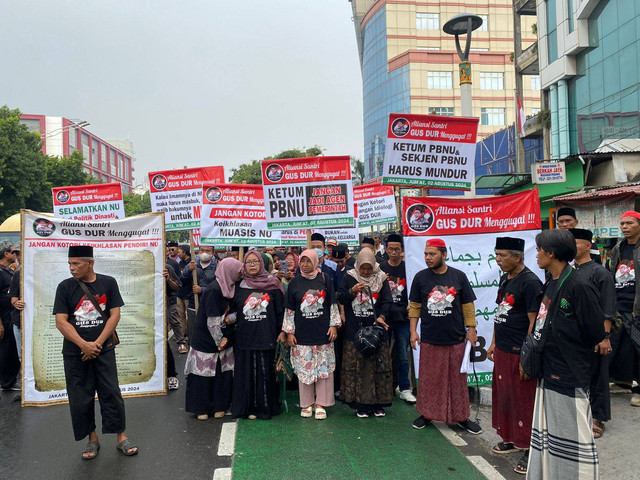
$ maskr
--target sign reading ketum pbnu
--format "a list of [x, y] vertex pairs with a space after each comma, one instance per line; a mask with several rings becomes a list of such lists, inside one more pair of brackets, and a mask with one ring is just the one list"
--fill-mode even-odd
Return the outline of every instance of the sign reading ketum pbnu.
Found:
[[125, 218], [125, 213], [121, 186], [119, 182], [111, 183], [61, 187], [52, 188], [54, 215], [61, 218], [80, 220], [109, 220]]
[[224, 183], [224, 170], [222, 166], [214, 166], [210, 167], [199, 167], [176, 170], [149, 172], [151, 207], [153, 212], [165, 212], [165, 226], [167, 231], [186, 230], [200, 227], [200, 219], [202, 203], [202, 184], [206, 182], [217, 183]]
[[203, 204], [200, 233], [201, 233], [201, 245], [232, 246], [275, 246], [280, 245], [280, 231], [276, 231], [267, 229], [264, 205], [263, 186], [259, 185], [239, 184], [204, 184], [202, 188], [203, 192]]
[[287, 159], [263, 160], [261, 165], [267, 224], [267, 228], [276, 230], [331, 227], [354, 227], [355, 220], [350, 161], [349, 156], [330, 156]]
[[478, 118], [456, 117], [447, 117], [430, 115], [390, 114], [383, 170], [383, 184], [426, 187], [443, 189], [470, 190], [474, 179], [474, 168], [478, 122]]

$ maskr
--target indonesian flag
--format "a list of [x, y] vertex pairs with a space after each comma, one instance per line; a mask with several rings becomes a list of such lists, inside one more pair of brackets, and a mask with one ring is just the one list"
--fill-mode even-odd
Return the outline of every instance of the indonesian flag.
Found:
[[526, 136], [525, 135], [524, 129], [525, 117], [521, 99], [517, 92], [516, 91], [517, 111], [517, 126], [518, 130], [522, 137]]

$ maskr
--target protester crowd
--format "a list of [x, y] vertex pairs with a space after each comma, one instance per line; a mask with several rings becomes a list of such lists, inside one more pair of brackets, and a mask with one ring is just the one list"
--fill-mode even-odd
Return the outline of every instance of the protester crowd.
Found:
[[[325, 420], [336, 401], [347, 403], [359, 418], [384, 417], [395, 395], [418, 409], [413, 427], [420, 430], [434, 421], [457, 423], [472, 434], [483, 433], [479, 424], [471, 419], [467, 373], [459, 373], [467, 342], [477, 344], [475, 294], [465, 273], [447, 264], [449, 246], [441, 239], [428, 239], [424, 248], [424, 267], [408, 282], [405, 265], [403, 236], [395, 233], [363, 239], [357, 252], [316, 232], [307, 249], [276, 247], [221, 250], [202, 245], [196, 256], [187, 244], [167, 243], [165, 272], [168, 324], [180, 354], [185, 354], [186, 410], [200, 420], [232, 414], [234, 418], [267, 420], [281, 412], [282, 382], [295, 373], [302, 417]], [[611, 417], [609, 391], [610, 381], [632, 390], [631, 406], [640, 406], [640, 363], [640, 286], [634, 269], [640, 250], [640, 212], [626, 212], [619, 221], [624, 235], [604, 263], [592, 243], [592, 231], [578, 228], [575, 211], [563, 207], [557, 211], [557, 230], [546, 230], [536, 236], [537, 266], [545, 271], [545, 283], [524, 262], [525, 241], [516, 235], [498, 237], [495, 246], [496, 261], [503, 273], [497, 289], [493, 339], [486, 356], [494, 363], [492, 390], [492, 426], [503, 440], [493, 447], [494, 454], [522, 453], [515, 471], [531, 478], [597, 478], [599, 465], [595, 439], [601, 438]], [[20, 295], [17, 247], [4, 244], [0, 250], [0, 378], [3, 389], [19, 389]], [[122, 303], [116, 286], [103, 306], [106, 320], [91, 338], [80, 338], [64, 326], [59, 327], [70, 349], [75, 342], [80, 363], [105, 355]], [[93, 396], [80, 407], [77, 398], [88, 392], [72, 393], [70, 382], [79, 375], [67, 360], [65, 355], [65, 367], [76, 440], [89, 436], [90, 442], [82, 458], [94, 458], [99, 448], [93, 416]], [[124, 405], [121, 422], [112, 420], [121, 413], [103, 413], [103, 422], [115, 422], [105, 432], [116, 433], [124, 455], [137, 454], [137, 448], [124, 437]], [[74, 312], [63, 301], [62, 283], [56, 296], [55, 320], [73, 322]], [[167, 344], [168, 389], [180, 388], [172, 348]], [[419, 384], [414, 397], [411, 350], [419, 348]], [[77, 258], [93, 266], [91, 251], [69, 251], [70, 264]], [[87, 284], [112, 277], [89, 275], [83, 277]]]

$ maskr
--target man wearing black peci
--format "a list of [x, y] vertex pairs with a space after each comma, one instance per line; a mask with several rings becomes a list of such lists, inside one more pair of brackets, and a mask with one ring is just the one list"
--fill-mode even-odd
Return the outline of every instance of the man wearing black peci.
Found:
[[82, 459], [89, 460], [97, 456], [100, 446], [96, 430], [94, 400], [97, 391], [102, 417], [102, 433], [117, 433], [117, 449], [127, 456], [138, 454], [138, 448], [128, 440], [125, 430], [125, 409], [118, 382], [116, 365], [114, 333], [120, 318], [120, 307], [124, 305], [116, 280], [109, 276], [98, 274], [94, 271], [93, 246], [70, 246], [68, 254], [68, 261], [72, 277], [61, 282], [57, 288], [53, 310], [58, 330], [64, 335], [63, 354], [66, 384], [75, 439], [79, 442], [88, 436], [89, 441], [82, 455]]

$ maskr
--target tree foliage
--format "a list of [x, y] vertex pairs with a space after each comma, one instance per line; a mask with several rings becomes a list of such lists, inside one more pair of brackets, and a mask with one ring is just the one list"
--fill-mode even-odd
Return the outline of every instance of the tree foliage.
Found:
[[128, 193], [123, 195], [123, 200], [125, 211], [126, 218], [132, 216], [145, 213], [150, 213], [151, 209], [150, 192], [148, 191], [143, 194], [144, 195], [139, 195], [135, 193]]
[[365, 170], [363, 161], [352, 156], [350, 158], [351, 162], [351, 166], [352, 180], [354, 185], [360, 185], [364, 184], [365, 176]]
[[[230, 180], [231, 183], [242, 184], [242, 183], [251, 184], [262, 184], [262, 177], [260, 167], [260, 161], [255, 160], [242, 164], [236, 168], [232, 169]], [[277, 154], [265, 157], [265, 160], [293, 158], [312, 157], [320, 156], [324, 150], [321, 146], [315, 145], [309, 148], [304, 147], [285, 150]]]

